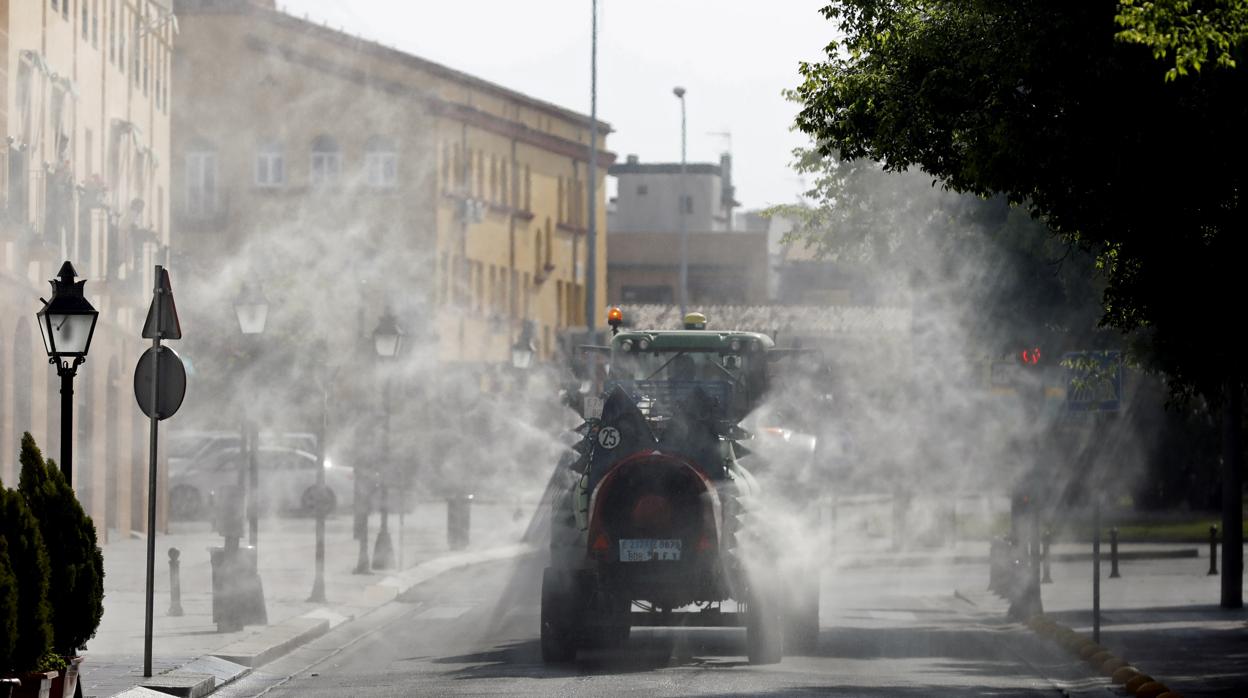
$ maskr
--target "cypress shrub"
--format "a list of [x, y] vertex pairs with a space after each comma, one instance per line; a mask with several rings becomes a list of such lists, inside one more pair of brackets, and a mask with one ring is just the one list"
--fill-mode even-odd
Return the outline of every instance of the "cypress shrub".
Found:
[[16, 595], [17, 609], [13, 650], [7, 666], [0, 666], [0, 674], [19, 674], [33, 671], [51, 649], [52, 630], [49, 621], [49, 608], [47, 600], [47, 589], [49, 581], [49, 563], [38, 525], [20, 492], [4, 489], [0, 483], [0, 528], [6, 543], [8, 559], [16, 582]]
[[20, 459], [21, 467], [19, 490], [36, 518], [47, 549], [52, 573], [49, 581], [48, 594], [53, 632], [52, 647], [55, 653], [66, 657], [76, 655], [95, 634], [103, 614], [103, 561], [93, 521], [88, 517], [54, 461], [45, 461], [33, 438], [28, 432], [23, 436]]
[[0, 532], [0, 676], [14, 671], [13, 656], [17, 641], [17, 615], [18, 611], [17, 580], [12, 569], [7, 551], [8, 545], [3, 528]]

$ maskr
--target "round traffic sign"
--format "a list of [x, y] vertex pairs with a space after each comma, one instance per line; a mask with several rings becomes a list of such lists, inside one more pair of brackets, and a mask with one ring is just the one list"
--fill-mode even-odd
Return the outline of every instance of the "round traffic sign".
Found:
[[[159, 378], [156, 397], [156, 412], [159, 419], [165, 419], [176, 413], [181, 405], [185, 396], [187, 382], [185, 367], [182, 360], [173, 349], [163, 345], [160, 349], [159, 363]], [[153, 398], [152, 385], [157, 371], [156, 348], [148, 348], [141, 357], [136, 367], [134, 375], [134, 385], [135, 395], [140, 408], [146, 416], [151, 417], [153, 413]]]

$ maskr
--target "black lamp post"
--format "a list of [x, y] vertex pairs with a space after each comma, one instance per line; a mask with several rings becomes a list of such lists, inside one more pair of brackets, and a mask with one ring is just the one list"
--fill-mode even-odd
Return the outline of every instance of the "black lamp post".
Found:
[[[373, 334], [375, 352], [381, 361], [391, 360], [398, 356], [401, 349], [404, 333], [398, 326], [394, 314], [387, 309], [383, 314]], [[380, 503], [381, 511], [381, 525], [373, 553], [373, 569], [387, 569], [393, 567], [394, 553], [390, 534], [388, 528], [388, 487], [382, 482]], [[390, 400], [389, 377], [384, 375], [382, 383], [382, 435], [380, 447], [384, 464], [383, 472], [393, 476], [393, 470], [389, 445]]]
[[511, 351], [512, 367], [518, 370], [526, 370], [531, 366], [533, 358], [537, 350], [533, 337], [533, 325], [531, 320], [525, 320], [520, 336], [512, 347]]
[[85, 361], [99, 314], [84, 296], [85, 280], [74, 281], [77, 274], [71, 263], [66, 260], [58, 272], [58, 278], [50, 280], [52, 291], [51, 300], [43, 300], [44, 306], [36, 315], [50, 364], [54, 364], [61, 379], [61, 469], [67, 483], [72, 486], [73, 380], [78, 366]]
[[[249, 532], [249, 544], [254, 547], [258, 545], [258, 466], [257, 462], [258, 430], [248, 415], [244, 401], [243, 414], [241, 425], [240, 455], [246, 450], [246, 476], [247, 508]], [[234, 303], [234, 309], [241, 333], [246, 336], [257, 336], [263, 333], [266, 326], [269, 304], [258, 284], [254, 286], [244, 285]], [[243, 480], [244, 474], [240, 471], [240, 485]]]

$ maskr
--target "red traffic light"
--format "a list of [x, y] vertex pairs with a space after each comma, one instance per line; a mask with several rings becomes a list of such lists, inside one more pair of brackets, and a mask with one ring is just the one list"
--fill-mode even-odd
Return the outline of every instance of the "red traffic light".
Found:
[[1021, 350], [1018, 356], [1020, 361], [1024, 365], [1035, 366], [1039, 364], [1041, 359], [1041, 349], [1037, 347]]

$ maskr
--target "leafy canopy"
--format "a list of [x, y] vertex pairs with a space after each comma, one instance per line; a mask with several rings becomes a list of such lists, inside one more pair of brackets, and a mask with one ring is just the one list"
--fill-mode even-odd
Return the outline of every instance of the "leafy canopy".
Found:
[[815, 140], [821, 154], [876, 160], [891, 172], [919, 168], [953, 190], [989, 197], [999, 194], [1028, 209], [1065, 240], [1092, 252], [1106, 283], [1101, 323], [1138, 336], [1138, 357], [1167, 372], [1173, 389], [1214, 394], [1240, 361], [1223, 303], [1239, 296], [1239, 262], [1242, 256], [1244, 170], [1227, 166], [1248, 156], [1248, 78], [1239, 70], [1208, 71], [1197, 79], [1165, 82], [1164, 69], [1145, 47], [1116, 40], [1116, 7], [1107, 3], [1054, 3], [1035, 0], [849, 0], [821, 10], [839, 29], [844, 40], [829, 45], [825, 61], [801, 65], [802, 83], [794, 92], [803, 104], [796, 125]]
[[1244, 0], [1120, 0], [1116, 20], [1122, 28], [1117, 35], [1118, 40], [1140, 44], [1151, 48], [1155, 58], [1161, 60], [1173, 57], [1172, 66], [1166, 71], [1165, 80], [1172, 80], [1189, 74], [1189, 70], [1200, 72], [1203, 65], [1212, 60], [1218, 67], [1235, 68], [1238, 64], [1234, 54], [1248, 37], [1248, 3]]

